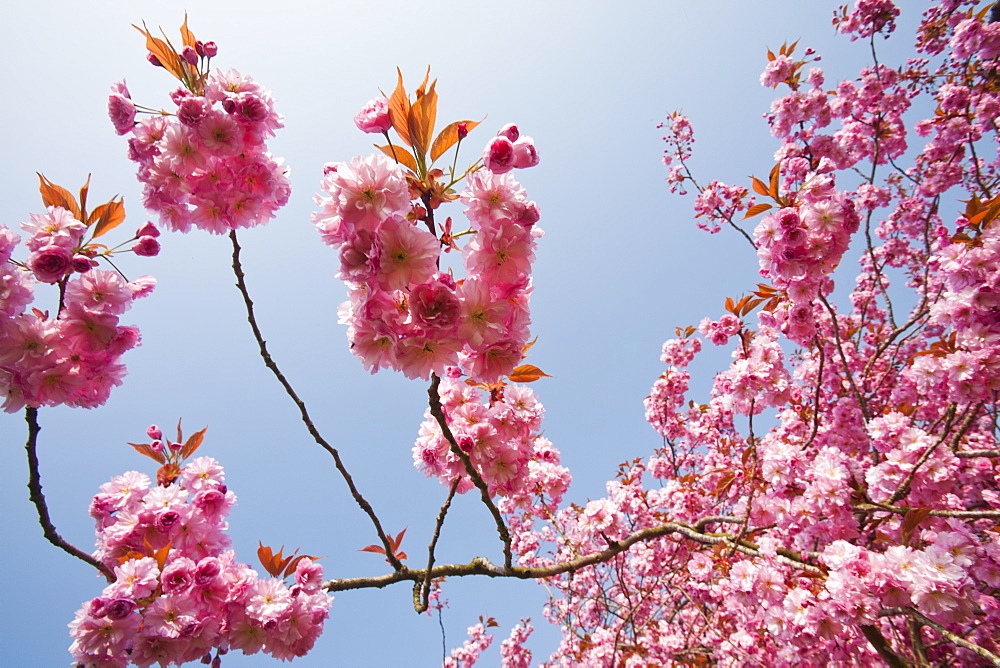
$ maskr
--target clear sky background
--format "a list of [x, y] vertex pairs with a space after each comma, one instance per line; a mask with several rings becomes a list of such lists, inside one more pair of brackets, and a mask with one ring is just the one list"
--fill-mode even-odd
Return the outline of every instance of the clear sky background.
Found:
[[[426, 404], [426, 384], [383, 371], [371, 377], [349, 353], [335, 313], [346, 292], [334, 276], [338, 260], [308, 222], [324, 164], [369, 152], [372, 138], [355, 129], [352, 116], [380, 90], [391, 91], [399, 65], [412, 91], [430, 64], [440, 97], [438, 121], [487, 118], [464, 144], [477, 150], [507, 121], [536, 140], [542, 164], [516, 174], [543, 212], [531, 303], [536, 344], [529, 360], [553, 376], [533, 385], [547, 412], [543, 428], [575, 476], [567, 501], [597, 499], [620, 462], [649, 454], [661, 441], [643, 419], [642, 399], [661, 370], [659, 345], [679, 327], [722, 315], [725, 296], [739, 297], [757, 283], [757, 263], [747, 243], [733, 233], [711, 237], [694, 227], [689, 199], [667, 193], [658, 121], [675, 108], [691, 116], [696, 132], [694, 167], [701, 179], [748, 184], [748, 174], [767, 175], [776, 146], [762, 117], [775, 93], [758, 85], [767, 49], [798, 39], [822, 53], [830, 87], [866, 62], [867, 46], [833, 34], [833, 2], [534, 1], [480, 2], [206, 2], [63, 2], [7, 3], [0, 11], [5, 90], [0, 133], [3, 224], [15, 229], [41, 207], [35, 171], [75, 191], [92, 172], [91, 201], [123, 195], [129, 217], [116, 241], [147, 220], [124, 139], [116, 136], [105, 112], [109, 84], [125, 77], [137, 103], [168, 106], [172, 77], [146, 64], [142, 37], [129, 24], [161, 25], [173, 41], [186, 9], [195, 35], [220, 47], [215, 65], [249, 74], [272, 90], [287, 124], [269, 146], [292, 167], [292, 200], [267, 227], [240, 232], [248, 281], [269, 347], [391, 533], [408, 528], [403, 548], [421, 562], [445, 488], [413, 469], [410, 450]], [[239, 503], [230, 517], [230, 533], [240, 559], [255, 566], [257, 541], [323, 556], [327, 578], [386, 573], [383, 559], [357, 550], [377, 540], [325, 453], [311, 441], [291, 404], [258, 357], [232, 277], [229, 239], [197, 232], [161, 236], [163, 252], [153, 260], [123, 256], [120, 266], [130, 276], [153, 274], [160, 286], [124, 318], [142, 329], [143, 345], [123, 357], [130, 374], [105, 407], [94, 410], [41, 409], [41, 476], [56, 526], [66, 538], [89, 551], [95, 535], [86, 507], [101, 483], [129, 469], [153, 474], [155, 466], [125, 444], [143, 440], [147, 424], [172, 425], [181, 416], [189, 431], [209, 427], [201, 452], [220, 460]], [[68, 623], [81, 602], [98, 595], [103, 585], [92, 569], [46, 543], [27, 497], [23, 414], [0, 415], [0, 505], [5, 528], [0, 553], [0, 663], [14, 667], [67, 665]], [[414, 614], [408, 584], [337, 594], [323, 637], [299, 666], [432, 666], [440, 663], [442, 638], [437, 618]], [[542, 660], [556, 647], [559, 632], [541, 618], [546, 591], [533, 583], [479, 579], [446, 581], [443, 622], [450, 650], [480, 615], [494, 616], [502, 626], [482, 665], [497, 665], [499, 643], [520, 617], [531, 617], [538, 630], [529, 645]], [[499, 543], [486, 510], [470, 495], [454, 503], [438, 552], [438, 562], [467, 562], [477, 554], [499, 560]], [[699, 364], [694, 396], [706, 398], [712, 372], [726, 365], [726, 354], [711, 350]], [[269, 657], [232, 654], [224, 666], [262, 666], [274, 663]], [[903, 28], [914, 25], [926, 3], [912, 0], [904, 10]], [[54, 310], [55, 292], [40, 288], [34, 305]], [[461, 216], [460, 204], [445, 215]]]

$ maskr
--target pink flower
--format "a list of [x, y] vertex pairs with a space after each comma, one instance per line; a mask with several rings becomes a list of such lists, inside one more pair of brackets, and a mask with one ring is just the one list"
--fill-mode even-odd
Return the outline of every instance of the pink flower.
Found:
[[117, 133], [121, 135], [128, 134], [135, 126], [136, 109], [130, 98], [129, 92], [123, 80], [112, 85], [112, 92], [108, 100], [108, 113]]
[[496, 174], [502, 174], [510, 171], [515, 165], [516, 158], [513, 144], [507, 137], [499, 136], [493, 138], [486, 148], [483, 155], [483, 162], [486, 169]]
[[31, 254], [28, 259], [27, 264], [38, 280], [45, 283], [54, 284], [71, 272], [71, 253], [65, 247], [50, 245], [42, 248]]
[[381, 259], [378, 274], [379, 283], [387, 289], [393, 290], [424, 282], [435, 272], [440, 245], [437, 239], [426, 230], [416, 227], [407, 220], [398, 216], [391, 216], [383, 222], [378, 231], [381, 242]]
[[411, 290], [409, 298], [410, 311], [414, 323], [423, 328], [439, 330], [447, 330], [452, 328], [457, 324], [461, 311], [461, 304], [455, 293], [454, 289], [439, 281], [434, 281], [421, 284]]
[[385, 133], [392, 125], [388, 110], [388, 100], [384, 96], [369, 101], [361, 111], [355, 116], [354, 121], [358, 128], [366, 133]]

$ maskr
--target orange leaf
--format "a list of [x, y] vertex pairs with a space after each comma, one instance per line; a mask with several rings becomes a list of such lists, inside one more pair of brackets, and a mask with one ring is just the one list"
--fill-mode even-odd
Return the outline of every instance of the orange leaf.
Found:
[[158, 469], [157, 474], [157, 481], [160, 486], [166, 487], [173, 483], [179, 476], [182, 470], [182, 467], [175, 463], [168, 463]]
[[410, 103], [403, 84], [403, 78], [400, 70], [397, 66], [398, 79], [397, 86], [393, 93], [389, 99], [389, 111], [390, 119], [394, 128], [401, 139], [408, 145], [412, 145], [408, 128], [408, 121], [410, 113]]
[[180, 29], [180, 31], [184, 45], [195, 48], [196, 42], [197, 41], [193, 33], [189, 30], [187, 21], [188, 19], [186, 12], [185, 14], [184, 21]]
[[771, 197], [777, 199], [779, 194], [778, 192], [780, 173], [780, 163], [777, 163], [772, 169], [769, 176], [770, 184], [770, 191], [769, 193]]
[[141, 444], [127, 443], [131, 446], [139, 453], [156, 461], [162, 465], [166, 463], [166, 458], [160, 453], [153, 450], [149, 444]]
[[761, 203], [753, 206], [749, 208], [743, 219], [751, 218], [760, 214], [772, 208], [772, 205], [767, 203]]
[[91, 178], [91, 174], [88, 174], [87, 180], [85, 184], [81, 187], [79, 200], [81, 212], [81, 222], [86, 215], [86, 205], [87, 195], [89, 191], [89, 187]]
[[386, 553], [384, 548], [380, 546], [376, 545], [370, 545], [363, 548], [358, 551], [370, 552], [385, 555]]
[[202, 444], [207, 427], [191, 435], [187, 440], [181, 451], [181, 459], [185, 459], [193, 454]]
[[901, 532], [901, 538], [904, 545], [909, 544], [913, 534], [918, 526], [930, 513], [932, 509], [926, 508], [914, 508], [907, 511], [904, 517]]
[[171, 547], [170, 542], [162, 548], [154, 553], [153, 557], [154, 556], [161, 571], [164, 566]]
[[431, 139], [436, 118], [437, 96], [435, 91], [436, 79], [424, 95], [421, 90], [417, 90], [417, 99], [411, 108], [408, 117], [408, 127], [411, 143], [416, 154], [425, 155], [430, 147]]
[[756, 177], [751, 176], [752, 182], [752, 186], [754, 191], [763, 196], [770, 196], [770, 192], [767, 185], [762, 181]]
[[122, 223], [125, 219], [125, 211], [123, 203], [123, 199], [112, 199], [108, 203], [98, 206], [90, 216], [89, 224], [93, 223], [96, 219], [96, 225], [94, 229], [94, 238], [98, 237], [113, 229]]
[[514, 369], [508, 377], [512, 382], [521, 383], [526, 383], [533, 382], [542, 377], [552, 377], [537, 367], [532, 365], [520, 365]]
[[432, 162], [442, 155], [453, 145], [458, 141], [458, 125], [463, 122], [469, 132], [473, 129], [481, 122], [467, 121], [457, 121], [449, 124], [438, 134], [433, 143], [430, 154]]
[[410, 152], [403, 148], [389, 145], [383, 146], [374, 145], [389, 157], [394, 159], [399, 163], [408, 168], [412, 171], [416, 173], [416, 161]]
[[149, 52], [153, 54], [164, 68], [179, 80], [183, 80], [183, 72], [180, 59], [172, 48], [165, 41], [155, 37], [146, 29], [145, 24], [142, 29], [133, 24], [133, 27], [146, 36], [146, 47]]
[[525, 343], [522, 347], [522, 358], [526, 357], [528, 352], [537, 342], [537, 335], [532, 341]]
[[66, 209], [72, 213], [75, 218], [79, 220], [81, 216], [81, 212], [80, 208], [72, 194], [66, 189], [54, 184], [39, 173], [36, 172], [40, 180], [40, 192], [45, 206], [58, 206]]

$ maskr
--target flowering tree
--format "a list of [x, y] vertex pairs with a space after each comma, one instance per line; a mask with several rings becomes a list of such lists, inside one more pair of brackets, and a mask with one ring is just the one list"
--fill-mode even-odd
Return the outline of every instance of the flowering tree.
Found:
[[[266, 347], [242, 266], [237, 230], [266, 223], [288, 199], [288, 172], [264, 144], [283, 124], [269, 92], [244, 74], [210, 69], [218, 49], [182, 26], [180, 49], [144, 29], [151, 61], [181, 81], [169, 113], [136, 106], [123, 82], [113, 87], [108, 110], [144, 185], [144, 204], [170, 229], [230, 235], [234, 274], [261, 357], [296, 407], [309, 434], [330, 456], [378, 540], [363, 550], [384, 555], [389, 573], [326, 581], [316, 558], [261, 546], [257, 556], [272, 579], [262, 579], [229, 548], [225, 518], [235, 499], [216, 460], [194, 456], [206, 434], [166, 436], [155, 426], [135, 449], [159, 465], [156, 479], [130, 471], [105, 484], [90, 505], [99, 540], [94, 556], [66, 544], [48, 521], [35, 455], [40, 405], [101, 405], [125, 371], [116, 359], [138, 335], [116, 321], [131, 299], [152, 287], [95, 267], [113, 251], [92, 241], [121, 221], [115, 200], [87, 214], [85, 186], [78, 199], [42, 178], [45, 213], [31, 217], [28, 260], [7, 265], [2, 379], [9, 411], [26, 410], [32, 496], [49, 539], [105, 574], [110, 584], [79, 610], [71, 628], [74, 658], [82, 665], [163, 665], [199, 659], [217, 664], [231, 649], [288, 659], [308, 652], [323, 627], [333, 592], [411, 582], [417, 612], [441, 605], [449, 577], [538, 579], [553, 593], [544, 615], [563, 630], [552, 664], [610, 665], [887, 663], [893, 666], [999, 663], [1000, 501], [996, 433], [998, 267], [996, 131], [1000, 24], [974, 2], [941, 2], [925, 12], [917, 33], [918, 56], [895, 68], [880, 63], [878, 45], [894, 31], [898, 11], [889, 0], [863, 0], [834, 16], [838, 31], [869, 43], [873, 63], [829, 90], [815, 53], [789, 44], [769, 53], [761, 84], [783, 89], [766, 118], [780, 144], [768, 176], [742, 185], [700, 184], [690, 167], [693, 132], [686, 116], [673, 113], [666, 122], [668, 181], [673, 190], [693, 189], [699, 226], [713, 233], [730, 226], [757, 254], [762, 282], [727, 300], [724, 310], [663, 344], [664, 370], [646, 400], [647, 419], [664, 441], [655, 454], [623, 464], [604, 498], [564, 506], [570, 475], [542, 430], [542, 407], [529, 384], [548, 375], [524, 360], [533, 344], [528, 308], [541, 214], [514, 175], [540, 162], [533, 142], [510, 123], [476, 146], [476, 161], [459, 168], [459, 150], [480, 123], [464, 119], [436, 129], [438, 96], [428, 74], [410, 97], [400, 72], [393, 94], [371, 101], [354, 119], [360, 130], [386, 138], [373, 155], [326, 164], [313, 221], [323, 241], [337, 252], [349, 299], [338, 311], [352, 352], [371, 373], [390, 369], [429, 383], [427, 410], [412, 452], [415, 466], [447, 488], [423, 562], [400, 549], [405, 532], [390, 533]], [[502, 559], [438, 564], [436, 546], [456, 494], [477, 496], [495, 523]], [[703, 403], [689, 397], [690, 369], [705, 341], [734, 350]], [[531, 625], [523, 620], [501, 645], [505, 665], [528, 665]], [[37, 310], [28, 315], [30, 277], [59, 287], [57, 318]], [[486, 619], [446, 663], [471, 666], [492, 640]], [[158, 252], [156, 226], [143, 225], [133, 241], [138, 256]], [[5, 229], [5, 259], [11, 259], [17, 238]]]

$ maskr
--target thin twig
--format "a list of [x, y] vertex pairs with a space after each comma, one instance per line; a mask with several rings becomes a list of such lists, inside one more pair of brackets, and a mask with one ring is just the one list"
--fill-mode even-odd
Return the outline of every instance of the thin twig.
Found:
[[27, 453], [29, 473], [28, 489], [29, 493], [29, 500], [35, 505], [44, 536], [52, 544], [95, 568], [112, 584], [116, 579], [114, 573], [105, 565], [97, 559], [68, 542], [59, 534], [51, 520], [41, 485], [39, 462], [37, 455], [37, 445], [38, 435], [41, 429], [37, 419], [37, 407], [25, 407], [25, 419], [28, 425], [28, 436], [25, 448]]
[[428, 390], [430, 411], [437, 421], [452, 450], [461, 460], [467, 473], [481, 494], [482, 501], [487, 507], [495, 520], [497, 531], [503, 544], [504, 566], [507, 570], [511, 568], [513, 559], [511, 546], [512, 542], [508, 529], [498, 509], [492, 500], [487, 485], [471, 461], [470, 457], [460, 448], [449, 426], [441, 404], [439, 392], [440, 379], [436, 374], [432, 374], [432, 381]]
[[982, 657], [988, 660], [995, 666], [1000, 666], [1000, 657], [986, 649], [969, 641], [950, 631], [940, 624], [929, 618], [912, 608], [907, 610], [911, 616], [923, 624], [934, 629], [945, 638], [951, 642], [959, 646], [969, 650]]
[[457, 476], [450, 486], [448, 495], [438, 514], [432, 538], [428, 548], [428, 561], [426, 571], [429, 575], [415, 585], [414, 594], [414, 609], [419, 613], [425, 612], [429, 606], [429, 597], [431, 586], [431, 578], [429, 577], [435, 561], [435, 550], [442, 526], [456, 492], [460, 480]]
[[303, 422], [313, 439], [332, 456], [336, 467], [345, 481], [355, 501], [370, 518], [385, 549], [387, 559], [396, 571], [405, 571], [406, 567], [399, 561], [388, 537], [385, 533], [376, 514], [371, 505], [361, 494], [343, 463], [338, 451], [324, 439], [312, 421], [305, 404], [299, 397], [289, 382], [280, 370], [267, 350], [266, 345], [255, 318], [252, 302], [245, 283], [245, 277], [240, 260], [241, 247], [238, 242], [235, 230], [231, 230], [229, 235], [233, 245], [233, 268], [237, 281], [236, 285], [242, 296], [246, 307], [249, 323], [259, 347], [260, 354], [267, 368], [271, 370], [288, 395], [298, 408]]
[[[568, 573], [573, 573], [583, 568], [603, 563], [626, 551], [633, 545], [671, 534], [678, 534], [700, 544], [731, 546], [735, 544], [737, 551], [750, 556], [761, 556], [756, 546], [746, 542], [735, 543], [733, 535], [704, 533], [691, 526], [677, 522], [669, 522], [661, 525], [636, 531], [619, 541], [615, 542], [602, 551], [589, 554], [564, 562], [545, 567], [505, 567], [494, 564], [484, 557], [477, 557], [467, 564], [451, 564], [435, 566], [429, 573], [414, 569], [377, 576], [329, 580], [322, 585], [324, 589], [330, 592], [369, 588], [381, 588], [403, 581], [419, 581], [425, 578], [476, 576], [485, 576], [493, 578], [542, 579]], [[822, 574], [822, 569], [811, 564], [792, 552], [780, 549], [774, 560], [811, 573]]]

